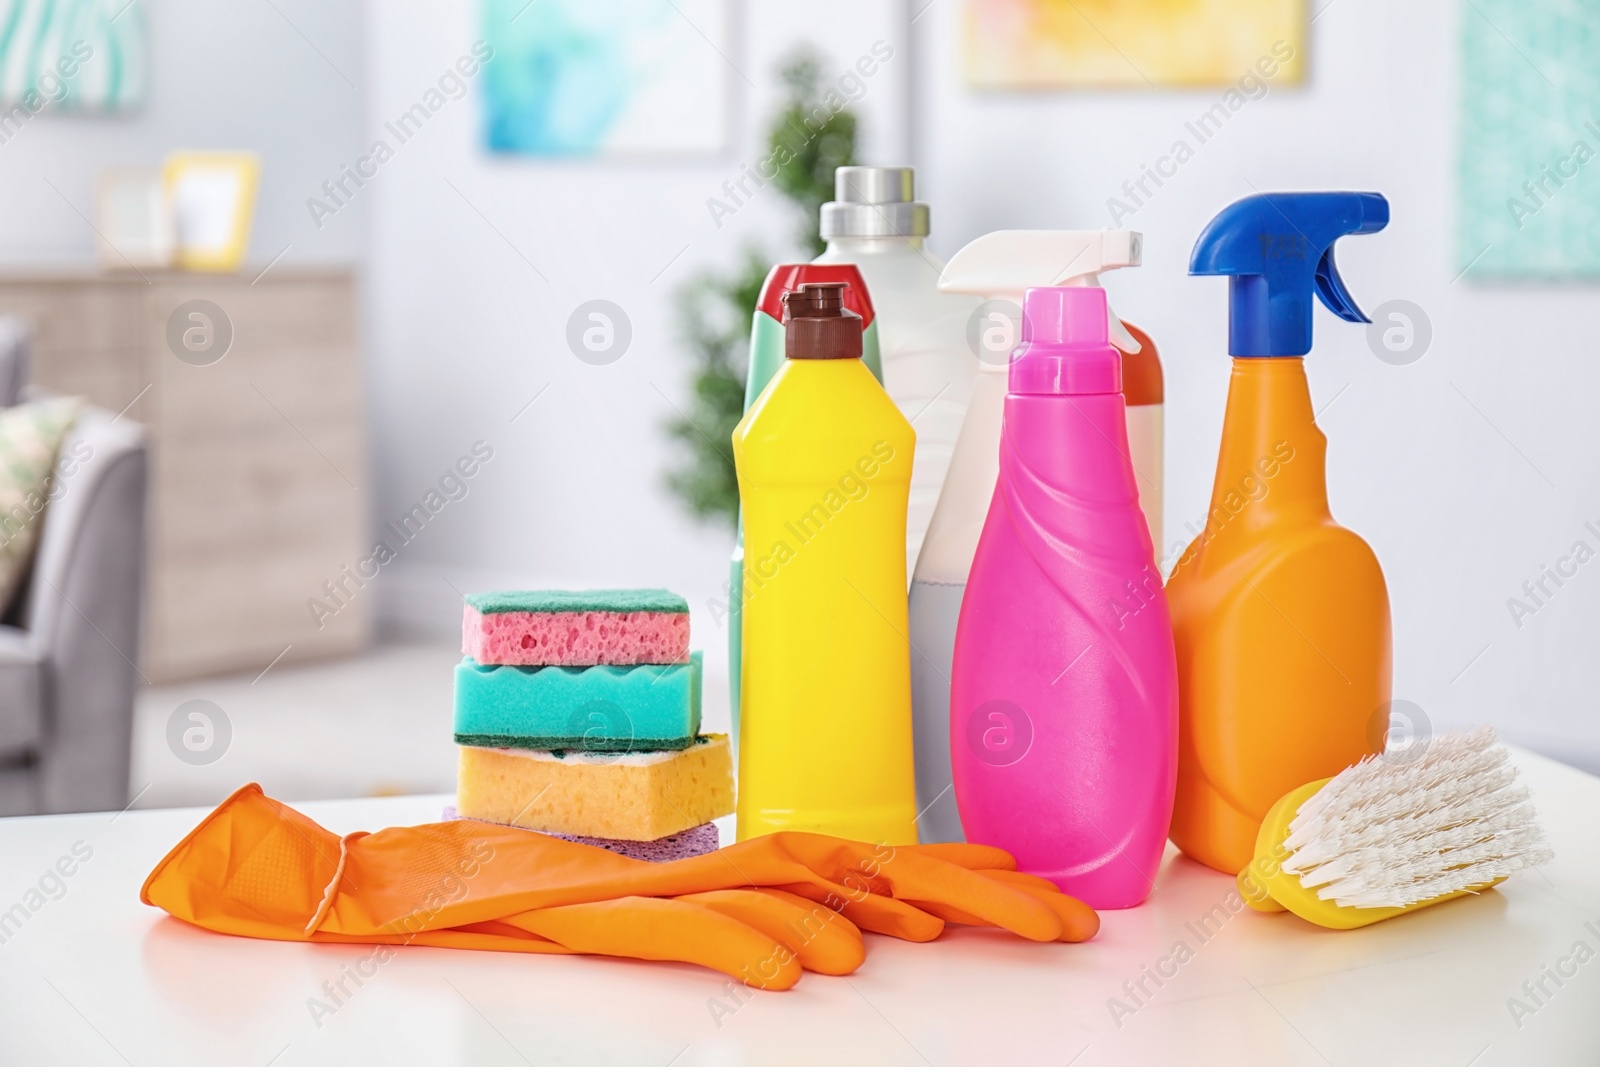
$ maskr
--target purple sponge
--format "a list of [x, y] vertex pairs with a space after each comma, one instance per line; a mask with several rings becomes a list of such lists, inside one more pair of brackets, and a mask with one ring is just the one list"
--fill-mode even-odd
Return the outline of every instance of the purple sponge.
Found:
[[[600, 848], [631, 858], [652, 862], [666, 862], [711, 853], [720, 848], [720, 835], [715, 823], [706, 823], [658, 839], [647, 841], [634, 841], [589, 837], [555, 832], [548, 835], [563, 840]], [[461, 818], [453, 805], [444, 809], [444, 819], [451, 821]], [[541, 831], [527, 830], [533, 834]]]
[[570, 666], [662, 664], [684, 663], [689, 659], [689, 618], [687, 601], [664, 590], [602, 590], [585, 592], [555, 591], [505, 592], [467, 595], [463, 621], [463, 653], [483, 665]]
[[665, 862], [715, 852], [720, 846], [719, 830], [714, 823], [706, 823], [656, 840], [644, 842], [587, 837], [565, 834], [549, 835], [569, 841], [601, 848], [627, 857], [654, 862]]

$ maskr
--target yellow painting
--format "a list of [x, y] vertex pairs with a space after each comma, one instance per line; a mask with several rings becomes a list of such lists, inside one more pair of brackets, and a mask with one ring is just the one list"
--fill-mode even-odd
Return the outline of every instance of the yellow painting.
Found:
[[986, 89], [1038, 89], [1103, 87], [1160, 88], [1236, 85], [1244, 77], [1267, 77], [1275, 84], [1297, 84], [1304, 79], [1307, 0], [966, 0], [966, 75], [969, 86]]

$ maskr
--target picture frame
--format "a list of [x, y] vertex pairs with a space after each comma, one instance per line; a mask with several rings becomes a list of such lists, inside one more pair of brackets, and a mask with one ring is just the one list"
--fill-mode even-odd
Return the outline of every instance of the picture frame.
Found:
[[176, 232], [163, 172], [160, 168], [117, 167], [103, 170], [97, 179], [95, 204], [97, 257], [103, 268], [114, 271], [171, 268], [176, 252]]
[[247, 152], [180, 152], [168, 157], [163, 168], [165, 192], [171, 207], [176, 235], [175, 264], [185, 270], [225, 272], [234, 271], [241, 265], [248, 247], [259, 176], [259, 158]]

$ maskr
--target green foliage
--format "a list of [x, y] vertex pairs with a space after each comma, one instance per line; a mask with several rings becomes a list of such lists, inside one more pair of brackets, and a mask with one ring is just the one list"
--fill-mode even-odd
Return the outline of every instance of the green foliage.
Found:
[[782, 77], [786, 90], [786, 104], [770, 128], [768, 139], [776, 172], [772, 183], [800, 209], [800, 243], [816, 256], [825, 246], [817, 227], [820, 205], [832, 199], [836, 167], [853, 165], [857, 133], [857, 118], [848, 110], [833, 111], [824, 100], [821, 90], [821, 70], [814, 56], [802, 52], [783, 68]]
[[730, 437], [742, 414], [751, 318], [768, 268], [763, 255], [747, 247], [740, 269], [726, 276], [708, 272], [700, 274], [680, 291], [680, 333], [697, 358], [690, 412], [668, 422], [668, 433], [683, 446], [689, 460], [667, 474], [668, 485], [695, 516], [737, 522], [738, 494]]
[[[751, 320], [771, 259], [761, 249], [744, 248], [739, 266], [730, 273], [704, 272], [678, 292], [681, 337], [697, 359], [690, 408], [666, 424], [668, 433], [680, 446], [683, 461], [667, 474], [667, 485], [695, 517], [737, 523], [738, 493], [730, 436], [742, 415]], [[818, 208], [832, 196], [835, 167], [853, 164], [857, 130], [856, 117], [847, 110], [833, 110], [823, 96], [820, 64], [812, 54], [799, 52], [780, 71], [786, 99], [768, 132], [765, 170], [777, 169], [770, 184], [794, 209], [801, 246], [809, 259], [825, 247], [817, 233]]]

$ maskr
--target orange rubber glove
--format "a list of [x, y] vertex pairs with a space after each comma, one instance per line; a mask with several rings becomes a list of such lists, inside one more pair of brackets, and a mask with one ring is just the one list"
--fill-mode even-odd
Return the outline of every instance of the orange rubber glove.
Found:
[[937, 937], [946, 921], [1003, 927], [1033, 940], [1084, 940], [1099, 928], [1096, 913], [1045, 881], [1015, 872], [1013, 859], [1001, 850], [972, 845], [874, 846], [811, 834], [786, 833], [748, 840], [704, 856], [656, 865], [516, 828], [462, 821], [337, 836], [250, 784], [229, 797], [159, 863], [144, 885], [140, 899], [186, 921], [220, 932], [286, 940], [437, 945], [535, 952], [582, 952], [701, 963], [762, 988], [788, 988], [805, 968], [835, 974], [853, 971], [863, 957], [858, 927], [920, 942]]
[[[799, 981], [807, 954], [825, 965], [838, 967], [837, 958], [850, 959], [849, 942], [854, 939], [854, 960], [843, 973], [851, 972], [865, 956], [859, 932], [843, 918], [834, 915], [833, 957], [813, 952], [794, 937], [772, 938], [761, 928], [729, 915], [725, 909], [707, 907], [688, 899], [628, 898], [536, 910], [494, 921], [451, 928], [360, 936], [315, 932], [293, 939], [319, 943], [384, 944], [556, 954], [592, 954], [644, 960], [687, 962], [717, 970], [756, 988], [782, 991]], [[779, 909], [766, 914], [767, 925], [777, 929], [796, 920]], [[759, 903], [740, 907], [754, 914], [763, 911]], [[755, 896], [761, 891], [743, 889], [729, 894]]]

